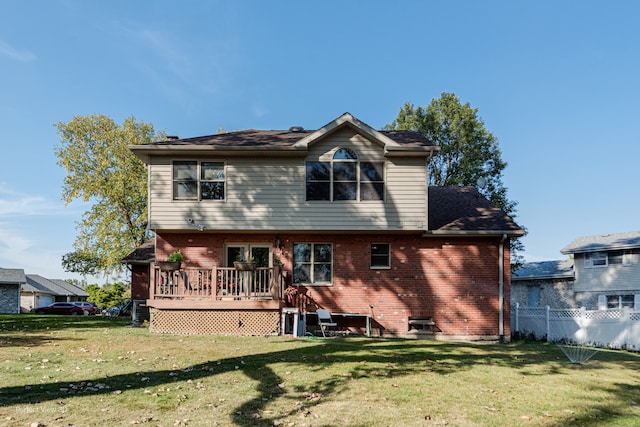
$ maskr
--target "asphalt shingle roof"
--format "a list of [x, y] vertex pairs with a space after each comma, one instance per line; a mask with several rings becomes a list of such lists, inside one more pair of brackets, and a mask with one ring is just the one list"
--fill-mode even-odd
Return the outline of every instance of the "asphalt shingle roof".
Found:
[[68, 291], [72, 295], [83, 297], [88, 297], [88, 293], [83, 289], [73, 284], [60, 279], [50, 279], [50, 281], [62, 288]]
[[[287, 130], [259, 130], [251, 129], [249, 130], [237, 131], [219, 134], [170, 140], [152, 143], [147, 145], [156, 146], [199, 146], [232, 147], [289, 147], [305, 137], [316, 131], [309, 130], [295, 131]], [[405, 147], [434, 146], [436, 145], [420, 133], [415, 131], [408, 131], [398, 130], [396, 131], [379, 131], [379, 132]]]
[[22, 290], [29, 292], [38, 292], [62, 296], [89, 296], [83, 289], [64, 281], [56, 279], [54, 280], [47, 279], [41, 276], [28, 274], [26, 277], [26, 284], [22, 285]]
[[575, 239], [561, 250], [562, 254], [592, 252], [602, 250], [614, 250], [640, 248], [640, 231], [627, 232], [611, 234], [588, 236], [579, 237]]
[[474, 187], [467, 186], [463, 187], [447, 186], [449, 187], [429, 187], [429, 227], [430, 231], [489, 232], [505, 232], [509, 234], [520, 234], [524, 232], [513, 219], [494, 206]]
[[120, 261], [127, 264], [147, 264], [155, 261], [155, 246], [153, 240], [148, 240], [145, 242], [124, 258]]
[[545, 261], [539, 262], [525, 263], [517, 270], [512, 275], [512, 281], [537, 279], [566, 278], [574, 278], [573, 260], [568, 259], [563, 260]]
[[18, 284], [18, 283], [22, 284], [26, 282], [25, 274], [23, 269], [8, 269], [0, 268], [0, 284]]

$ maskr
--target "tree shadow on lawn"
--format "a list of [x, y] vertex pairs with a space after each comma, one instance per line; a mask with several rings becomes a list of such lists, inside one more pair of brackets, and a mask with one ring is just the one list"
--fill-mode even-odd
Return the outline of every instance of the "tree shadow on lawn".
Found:
[[[19, 315], [0, 315], [0, 347], [6, 347], [10, 346], [21, 347], [31, 347], [58, 340], [58, 338], [53, 334], [57, 331], [68, 329], [99, 329], [110, 328], [116, 326], [123, 326], [131, 323], [130, 319], [98, 316], [41, 315], [31, 314], [21, 314]], [[48, 335], [42, 334], [33, 334], [40, 331], [44, 332], [48, 332]], [[24, 331], [24, 336], [19, 333]]]
[[[297, 414], [302, 408], [299, 404], [287, 414], [262, 419], [259, 415], [271, 401], [282, 398], [288, 398], [298, 402], [302, 401], [307, 409], [313, 407], [317, 401], [337, 393], [351, 381], [358, 378], [377, 377], [389, 378], [430, 374], [444, 375], [469, 369], [480, 364], [493, 365], [514, 369], [525, 375], [530, 366], [548, 363], [547, 375], [559, 371], [553, 358], [561, 356], [561, 351], [551, 346], [538, 344], [480, 345], [465, 343], [439, 343], [386, 339], [350, 338], [335, 338], [326, 340], [300, 341], [301, 346], [295, 349], [279, 350], [209, 361], [176, 369], [137, 372], [72, 381], [7, 387], [0, 387], [0, 407], [25, 404], [34, 404], [65, 399], [76, 396], [103, 395], [169, 385], [179, 381], [193, 381], [230, 372], [241, 372], [257, 383], [256, 389], [258, 396], [246, 401], [231, 411], [234, 423], [240, 425], [273, 426], [274, 417], [283, 418]], [[339, 363], [351, 364], [347, 375], [334, 375], [288, 391], [281, 377], [268, 365], [283, 363], [303, 366], [308, 370], [323, 370]], [[69, 392], [68, 383], [85, 385]], [[618, 413], [615, 407], [601, 409], [612, 414]], [[619, 359], [629, 361], [629, 357]]]
[[127, 317], [119, 317], [99, 316], [93, 315], [87, 316], [83, 316], [44, 314], [33, 314], [8, 315], [0, 315], [0, 332], [9, 332], [13, 333], [20, 331], [30, 332], [44, 330], [48, 330], [52, 331], [72, 328], [79, 329], [101, 328], [126, 325], [131, 323], [131, 319]]

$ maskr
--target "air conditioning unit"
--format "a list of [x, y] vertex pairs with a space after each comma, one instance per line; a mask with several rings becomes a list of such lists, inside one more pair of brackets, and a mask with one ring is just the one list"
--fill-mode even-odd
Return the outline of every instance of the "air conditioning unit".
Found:
[[132, 309], [132, 320], [133, 324], [138, 325], [142, 325], [146, 319], [148, 322], [150, 318], [149, 309], [146, 304], [146, 300], [133, 300]]

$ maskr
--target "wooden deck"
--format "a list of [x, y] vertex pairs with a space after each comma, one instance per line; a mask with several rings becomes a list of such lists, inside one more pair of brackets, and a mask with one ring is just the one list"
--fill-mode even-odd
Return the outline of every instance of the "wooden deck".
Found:
[[282, 304], [281, 295], [286, 282], [286, 273], [278, 266], [267, 268], [257, 268], [253, 270], [238, 270], [232, 267], [214, 267], [210, 269], [189, 268], [172, 271], [163, 271], [156, 265], [152, 270], [149, 299], [146, 304], [151, 308], [164, 309], [179, 309], [260, 310], [279, 310]]

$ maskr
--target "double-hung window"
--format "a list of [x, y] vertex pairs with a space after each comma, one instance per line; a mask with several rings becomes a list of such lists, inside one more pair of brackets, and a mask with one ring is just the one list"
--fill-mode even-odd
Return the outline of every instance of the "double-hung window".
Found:
[[196, 161], [173, 161], [173, 200], [224, 200], [225, 196], [225, 173], [224, 162]]
[[608, 265], [617, 265], [628, 266], [632, 265], [633, 255], [633, 250], [617, 250], [615, 251], [610, 251], [608, 254]]
[[311, 161], [306, 163], [306, 200], [311, 201], [353, 201], [384, 200], [384, 162], [373, 162], [359, 161], [357, 155], [353, 150], [342, 148], [334, 153], [331, 161]]
[[332, 266], [333, 262], [332, 249], [332, 244], [328, 243], [294, 243], [293, 248], [293, 279], [294, 283], [310, 285], [330, 285], [332, 282]]
[[607, 252], [592, 252], [590, 253], [585, 253], [584, 264], [585, 268], [589, 268], [608, 267], [608, 261]]
[[634, 295], [607, 295], [607, 309], [618, 309], [627, 308], [634, 309]]

